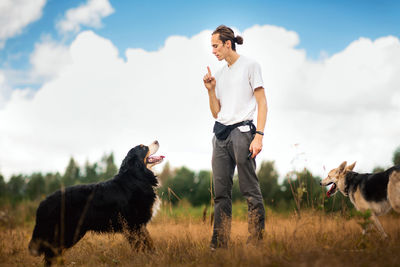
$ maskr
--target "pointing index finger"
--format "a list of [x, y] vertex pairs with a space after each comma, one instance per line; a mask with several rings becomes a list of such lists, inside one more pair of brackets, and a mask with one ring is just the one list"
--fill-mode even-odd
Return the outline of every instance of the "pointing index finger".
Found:
[[208, 65], [207, 67], [209, 76], [210, 75], [211, 77], [211, 71]]

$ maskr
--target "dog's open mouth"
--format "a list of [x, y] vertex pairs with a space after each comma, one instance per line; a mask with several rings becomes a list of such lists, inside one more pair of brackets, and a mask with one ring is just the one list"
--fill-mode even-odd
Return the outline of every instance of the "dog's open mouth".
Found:
[[161, 163], [165, 157], [163, 156], [155, 156], [155, 153], [158, 151], [159, 147], [159, 142], [157, 141], [155, 141], [147, 147], [149, 148], [148, 154], [145, 160], [145, 162], [148, 168], [150, 168], [155, 165]]
[[335, 183], [332, 183], [332, 186], [330, 188], [327, 192], [327, 194], [326, 192], [327, 197], [331, 197], [332, 195], [336, 193], [337, 187]]
[[158, 164], [162, 162], [165, 157], [166, 156], [156, 156], [150, 155], [152, 156], [147, 157], [146, 163], [149, 164]]

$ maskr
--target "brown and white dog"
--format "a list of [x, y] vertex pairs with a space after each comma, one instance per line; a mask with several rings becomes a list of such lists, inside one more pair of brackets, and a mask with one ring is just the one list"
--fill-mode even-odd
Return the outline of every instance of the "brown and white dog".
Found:
[[327, 193], [328, 198], [329, 197], [337, 192], [337, 190], [341, 191], [343, 195], [348, 196], [356, 209], [363, 212], [369, 210], [371, 211], [371, 218], [378, 230], [385, 239], [387, 236], [380, 222], [377, 217], [386, 213], [392, 208], [396, 211], [400, 213], [400, 165], [395, 166], [390, 168], [385, 171], [377, 173], [368, 173], [362, 174], [352, 171], [356, 163], [356, 162], [348, 166], [346, 160], [338, 167], [331, 170], [326, 178], [321, 181], [321, 186], [327, 186], [333, 184]]

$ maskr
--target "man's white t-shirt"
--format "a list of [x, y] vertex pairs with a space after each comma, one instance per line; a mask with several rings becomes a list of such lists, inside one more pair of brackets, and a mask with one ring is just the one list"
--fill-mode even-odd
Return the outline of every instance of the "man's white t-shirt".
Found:
[[[260, 65], [255, 61], [241, 55], [229, 68], [227, 64], [223, 67], [215, 74], [216, 84], [216, 97], [220, 102], [221, 108], [218, 114], [217, 121], [225, 125], [229, 125], [248, 120], [253, 120], [256, 107], [256, 100], [254, 94], [254, 90], [260, 87], [263, 87], [263, 83]], [[242, 126], [238, 128], [243, 132], [249, 131], [249, 126]]]

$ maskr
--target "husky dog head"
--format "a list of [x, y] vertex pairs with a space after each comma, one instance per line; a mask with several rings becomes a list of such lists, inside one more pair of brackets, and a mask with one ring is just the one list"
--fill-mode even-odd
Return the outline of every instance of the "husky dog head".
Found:
[[321, 181], [320, 185], [323, 186], [327, 186], [332, 184], [331, 188], [329, 189], [327, 193], [327, 197], [334, 195], [337, 191], [338, 188], [344, 195], [346, 195], [345, 190], [345, 179], [347, 172], [352, 171], [355, 166], [356, 162], [348, 166], [346, 161], [344, 161], [340, 166], [334, 169], [333, 169], [329, 172], [327, 177]]

